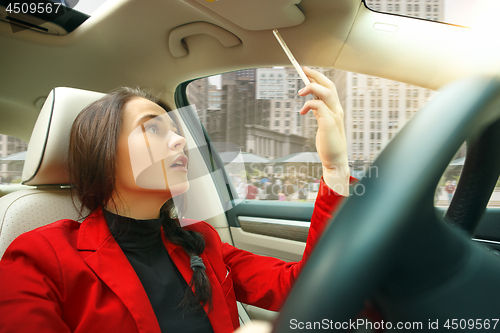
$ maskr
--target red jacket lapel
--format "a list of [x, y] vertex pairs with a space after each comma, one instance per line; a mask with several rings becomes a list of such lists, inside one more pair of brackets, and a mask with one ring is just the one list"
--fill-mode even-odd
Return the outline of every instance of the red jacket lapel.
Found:
[[155, 315], [146, 293], [133, 268], [115, 240], [110, 233], [109, 228], [104, 218], [101, 210], [95, 210], [88, 218], [83, 221], [79, 231], [77, 247], [78, 251], [91, 251], [93, 252], [84, 257], [85, 261], [94, 272], [122, 301], [135, 319], [139, 332], [161, 332]]

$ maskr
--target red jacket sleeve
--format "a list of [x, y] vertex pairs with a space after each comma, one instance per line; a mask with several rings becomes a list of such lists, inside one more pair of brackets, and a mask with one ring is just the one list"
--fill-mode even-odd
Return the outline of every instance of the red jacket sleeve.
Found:
[[224, 261], [231, 271], [231, 275], [237, 300], [241, 302], [276, 311], [280, 309], [299, 274], [316, 245], [333, 213], [339, 206], [344, 197], [330, 189], [322, 180], [320, 186], [312, 217], [305, 250], [300, 262], [286, 262], [275, 258], [257, 255], [234, 247], [224, 242], [222, 248]]
[[57, 257], [51, 245], [43, 236], [30, 232], [20, 236], [9, 246], [0, 263], [0, 307], [1, 311], [0, 322], [0, 332], [71, 332], [63, 320], [60, 303], [63, 296], [61, 292], [63, 284], [61, 270]]

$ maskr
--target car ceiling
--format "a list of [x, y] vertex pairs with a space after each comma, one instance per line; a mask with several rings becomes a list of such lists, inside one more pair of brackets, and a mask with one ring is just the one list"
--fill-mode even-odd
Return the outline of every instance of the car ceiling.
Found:
[[[249, 15], [259, 19], [258, 26], [272, 26], [272, 20], [264, 18], [258, 7], [238, 13], [230, 20], [199, 4], [203, 0], [109, 0], [75, 31], [64, 36], [52, 36], [29, 30], [13, 33], [8, 23], [0, 22], [0, 59], [3, 79], [0, 83], [0, 133], [12, 135], [28, 140], [39, 110], [35, 105], [36, 100], [45, 97], [53, 87], [62, 86], [105, 92], [120, 86], [139, 86], [160, 94], [172, 104], [175, 87], [186, 80], [239, 69], [263, 66], [289, 66], [288, 60], [269, 30], [247, 30], [240, 21]], [[477, 73], [495, 73], [500, 61], [498, 54], [489, 54], [479, 61], [468, 53], [464, 54], [464, 43], [457, 42], [467, 37], [470, 29], [451, 25], [372, 12], [359, 0], [303, 0], [297, 5], [306, 18], [300, 25], [280, 28], [280, 32], [301, 64], [310, 66], [331, 67], [387, 78], [435, 89], [459, 77]], [[183, 46], [189, 50], [187, 56], [175, 57], [169, 45], [173, 30], [197, 22], [208, 22], [237, 37], [242, 42], [235, 46], [225, 47], [216, 38], [201, 31], [184, 39]], [[396, 33], [373, 28], [377, 23], [396, 28]], [[296, 0], [281, 0], [286, 4]], [[276, 11], [277, 17], [284, 14]]]

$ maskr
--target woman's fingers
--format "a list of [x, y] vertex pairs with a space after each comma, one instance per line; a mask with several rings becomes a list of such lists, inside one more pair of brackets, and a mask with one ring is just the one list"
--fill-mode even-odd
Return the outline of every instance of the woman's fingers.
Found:
[[268, 322], [260, 321], [252, 321], [241, 327], [233, 333], [270, 333], [272, 329], [272, 325]]
[[311, 69], [307, 67], [303, 67], [304, 73], [310, 78], [314, 79], [314, 81], [321, 85], [328, 87], [330, 89], [335, 90], [335, 86], [332, 81], [327, 78], [326, 76], [319, 72]]
[[304, 96], [308, 96], [306, 95], [312, 94], [316, 95], [319, 99], [319, 100], [323, 101], [330, 110], [338, 114], [343, 113], [338, 97], [335, 90], [330, 89], [317, 83], [311, 83], [299, 91], [299, 95]]
[[304, 96], [309, 94], [313, 94], [325, 102], [328, 107], [335, 113], [343, 114], [343, 110], [341, 106], [337, 91], [334, 83], [324, 75], [317, 71], [311, 69], [307, 67], [303, 67], [304, 71], [309, 78], [311, 83], [299, 91], [299, 95]]

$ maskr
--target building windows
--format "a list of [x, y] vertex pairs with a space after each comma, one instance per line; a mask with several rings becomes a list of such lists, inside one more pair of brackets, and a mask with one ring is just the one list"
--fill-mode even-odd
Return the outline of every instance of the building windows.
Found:
[[357, 99], [353, 99], [353, 107], [357, 107]]
[[380, 118], [381, 118], [382, 113], [381, 113], [380, 109], [377, 113], [377, 117]]
[[376, 111], [372, 110], [370, 112], [370, 118], [375, 118], [375, 112]]
[[359, 112], [359, 117], [362, 118], [364, 117], [364, 112], [365, 111], [361, 110]]
[[359, 105], [361, 109], [362, 108], [364, 107], [364, 99], [360, 99], [359, 101]]
[[276, 111], [275, 113], [275, 117], [280, 117], [280, 111]]
[[280, 121], [278, 120], [275, 121], [275, 126], [280, 126]]
[[372, 131], [375, 127], [375, 123], [376, 122], [372, 121], [370, 123], [370, 129], [372, 129]]
[[288, 120], [286, 121], [285, 122], [285, 126], [290, 126], [290, 121]]
[[392, 7], [393, 9], [392, 4], [388, 4], [387, 6], [387, 10], [390, 11], [392, 11]]
[[363, 139], [364, 135], [363, 134], [365, 133], [361, 132], [359, 134], [359, 138], [362, 139]]
[[411, 101], [410, 100], [406, 100], [406, 107], [409, 108], [411, 107]]
[[275, 106], [276, 108], [280, 108], [280, 102], [275, 102]]
[[431, 5], [426, 5], [426, 10], [427, 12], [431, 12]]
[[377, 105], [380, 109], [382, 106], [382, 100], [379, 99], [377, 102]]
[[368, 77], [367, 81], [367, 85], [370, 86], [372, 85], [373, 81], [374, 80], [370, 77]]
[[400, 9], [400, 5], [399, 4], [395, 4], [395, 11], [399, 11]]
[[410, 12], [411, 12], [412, 8], [411, 4], [408, 4], [407, 7], [407, 11]]
[[353, 110], [352, 115], [355, 119], [357, 116], [357, 110]]
[[414, 4], [414, 9], [415, 11], [419, 11], [419, 6], [417, 3], [415, 6]]
[[286, 107], [287, 109], [291, 108], [291, 103], [290, 102], [286, 102]]
[[353, 139], [356, 140], [357, 138], [357, 132], [353, 132]]

